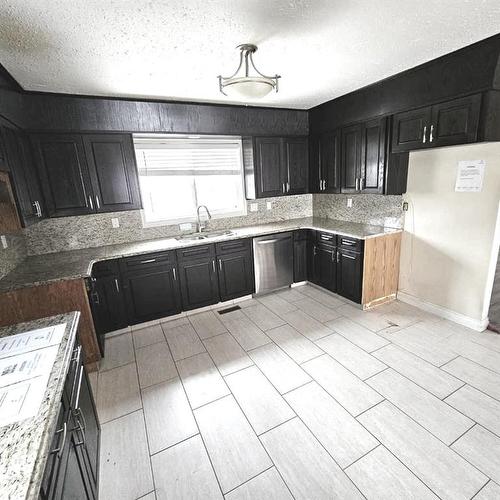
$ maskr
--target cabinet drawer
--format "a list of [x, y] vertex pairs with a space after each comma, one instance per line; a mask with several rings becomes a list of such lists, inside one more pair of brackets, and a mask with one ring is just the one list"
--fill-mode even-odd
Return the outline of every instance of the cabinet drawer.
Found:
[[357, 252], [361, 252], [363, 249], [363, 240], [361, 240], [349, 237], [342, 236], [338, 236], [338, 245], [343, 248], [346, 249]]
[[97, 278], [109, 276], [118, 275], [119, 273], [119, 262], [116, 258], [112, 260], [109, 260], [97, 262], [93, 265], [92, 270], [92, 276]]
[[209, 258], [213, 258], [215, 255], [215, 247], [213, 243], [208, 245], [200, 245], [181, 249], [177, 250], [177, 257], [179, 262], [187, 261], [191, 260]]
[[175, 255], [174, 251], [169, 251], [167, 252], [163, 252], [149, 253], [131, 257], [124, 258], [120, 260], [120, 270], [123, 272], [137, 271], [138, 270], [156, 266], [163, 264], [175, 263]]
[[337, 236], [334, 234], [324, 232], [320, 231], [316, 231], [316, 241], [319, 245], [321, 243], [330, 245], [335, 246], [337, 242]]
[[234, 240], [222, 242], [216, 244], [216, 251], [217, 255], [222, 255], [242, 251], [246, 251], [250, 250], [251, 246], [250, 239], [237, 239], [239, 240]]

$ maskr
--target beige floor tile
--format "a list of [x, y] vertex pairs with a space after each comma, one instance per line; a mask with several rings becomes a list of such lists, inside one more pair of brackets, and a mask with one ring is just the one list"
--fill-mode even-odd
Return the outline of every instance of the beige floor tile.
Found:
[[250, 307], [243, 309], [244, 314], [258, 326], [261, 330], [265, 331], [278, 326], [285, 324], [283, 320], [269, 309], [263, 305], [259, 302], [257, 302], [258, 305]]
[[99, 482], [100, 498], [108, 500], [134, 500], [152, 491], [154, 488], [145, 427], [142, 409], [107, 423], [101, 425], [101, 453]]
[[397, 407], [446, 444], [450, 445], [470, 428], [474, 425], [474, 422], [449, 406], [438, 398], [423, 389], [393, 370], [389, 369], [370, 378], [367, 383]]
[[364, 382], [357, 377], [328, 355], [324, 355], [301, 365], [307, 373], [315, 380], [350, 413], [355, 416], [381, 401], [383, 398]]
[[303, 289], [303, 286], [285, 289], [275, 292], [277, 296], [278, 296], [292, 303], [302, 299], [306, 297], [301, 292], [302, 288]]
[[478, 425], [476, 425], [453, 444], [452, 448], [486, 475], [498, 483], [500, 483], [500, 438], [482, 427]]
[[338, 308], [331, 308], [313, 299], [309, 298], [305, 298], [294, 303], [298, 308], [312, 317], [321, 322], [325, 323], [334, 319], [340, 316], [341, 314], [338, 310]]
[[302, 385], [312, 380], [296, 363], [275, 344], [269, 344], [250, 351], [249, 354], [252, 359], [264, 374], [281, 394], [285, 393]]
[[227, 330], [219, 318], [219, 315], [213, 311], [207, 311], [202, 313], [189, 316], [189, 319], [192, 325], [202, 340], [208, 338], [227, 332]]
[[292, 358], [295, 362], [300, 364], [321, 355], [324, 352], [315, 344], [289, 325], [284, 325], [267, 331], [267, 335]]
[[122, 334], [105, 339], [105, 355], [100, 362], [99, 370], [103, 371], [125, 365], [135, 361], [134, 350], [131, 333]]
[[306, 285], [301, 289], [301, 293], [315, 300], [328, 307], [333, 308], [337, 308], [345, 304], [345, 300], [337, 296], [332, 295], [327, 292], [314, 287]]
[[486, 477], [461, 457], [390, 403], [385, 401], [359, 416], [358, 420], [387, 448], [437, 495], [444, 500], [464, 500], [469, 499], [488, 481]]
[[214, 500], [223, 498], [204, 446], [200, 436], [195, 436], [151, 457], [156, 490], [157, 500], [180, 500], [201, 499]]
[[386, 365], [365, 351], [338, 334], [333, 334], [316, 341], [316, 344], [324, 351], [356, 375], [363, 380], [385, 369]]
[[228, 332], [205, 340], [204, 343], [206, 348], [220, 372], [224, 376], [252, 365], [252, 361], [236, 341]]
[[362, 499], [361, 495], [345, 474], [299, 419], [294, 419], [269, 431], [261, 436], [261, 440], [293, 495], [296, 500], [313, 499], [318, 500], [325, 499]]
[[333, 333], [333, 331], [325, 325], [301, 310], [295, 310], [282, 315], [282, 318], [290, 325], [310, 340], [315, 341]]
[[275, 467], [273, 467], [228, 493], [225, 497], [226, 500], [254, 500], [261, 499], [263, 500], [267, 498], [271, 500], [293, 500], [292, 496]]
[[467, 385], [466, 385], [445, 399], [446, 402], [484, 427], [500, 436], [500, 402], [477, 390]]
[[99, 373], [98, 386], [98, 391], [96, 405], [99, 418], [101, 424], [108, 421], [132, 412], [142, 407], [142, 406], [135, 362], [129, 364]]
[[198, 429], [182, 385], [178, 377], [164, 382], [160, 383], [142, 390], [142, 395], [147, 432], [149, 440], [150, 453], [153, 454], [182, 441], [198, 433]]
[[295, 416], [293, 411], [282, 397], [260, 371], [257, 367], [253, 366], [233, 374], [226, 377], [226, 382], [237, 401], [256, 433], [260, 434], [286, 421]]
[[132, 332], [133, 342], [136, 349], [140, 348], [160, 342], [165, 342], [165, 337], [162, 328], [159, 323], [139, 330], [135, 330]]
[[398, 499], [431, 500], [438, 500], [438, 497], [385, 448], [383, 446], [379, 446], [345, 470], [347, 474], [358, 487], [367, 499], [374, 500]]
[[160, 382], [165, 381], [177, 376], [177, 372], [169, 349], [166, 342], [147, 346], [137, 350], [136, 355], [140, 386], [143, 388]]
[[154, 491], [149, 493], [148, 494], [141, 497], [137, 500], [156, 500], [156, 495]]
[[487, 348], [500, 352], [500, 335], [495, 332], [488, 330], [481, 332], [476, 332], [476, 335], [473, 335], [471, 338], [472, 341], [481, 345]]
[[234, 311], [221, 316], [221, 319], [227, 328], [243, 349], [247, 351], [271, 343], [270, 338], [246, 316], [240, 311]]
[[95, 400], [97, 398], [98, 384], [98, 378], [99, 374], [98, 370], [93, 372], [89, 372], [88, 375], [89, 380], [93, 397], [94, 397]]
[[186, 323], [164, 330], [165, 335], [173, 357], [175, 361], [189, 357], [206, 351], [196, 332], [190, 323]]
[[437, 397], [442, 399], [456, 390], [463, 385], [463, 382], [445, 372], [408, 351], [393, 344], [390, 344], [373, 353], [374, 356], [395, 370], [408, 378]]
[[368, 352], [371, 352], [384, 346], [389, 343], [386, 339], [376, 334], [364, 327], [347, 318], [343, 317], [327, 323], [327, 326], [347, 339], [354, 344]]
[[171, 319], [170, 318], [164, 321], [161, 321], [160, 323], [164, 332], [169, 329], [175, 328], [179, 326], [190, 324], [189, 320], [187, 316], [182, 316], [182, 317]]
[[237, 305], [241, 307], [243, 309], [256, 306], [260, 304], [258, 300], [254, 298], [251, 298], [249, 299], [241, 301], [238, 301]]
[[197, 409], [194, 413], [202, 436], [223, 491], [228, 492], [248, 480], [272, 466], [272, 463], [253, 430], [232, 396], [229, 396]]
[[315, 382], [311, 382], [286, 394], [285, 398], [301, 419], [340, 466], [344, 468], [351, 464], [379, 444], [377, 440], [356, 421], [349, 413]]
[[378, 307], [368, 311], [364, 311], [350, 304], [347, 304], [338, 308], [338, 312], [343, 316], [363, 326], [370, 331], [374, 332], [398, 325], [395, 325], [385, 318], [378, 312]]
[[475, 497], [474, 495], [474, 500], [498, 500], [500, 497], [500, 486], [492, 481], [488, 481], [490, 482], [483, 488], [480, 491]]
[[276, 294], [269, 294], [258, 297], [258, 301], [262, 303], [264, 306], [268, 307], [271, 311], [280, 316], [296, 309], [295, 305], [294, 305]]
[[219, 372], [210, 357], [206, 352], [198, 355], [178, 361], [177, 366], [189, 400], [192, 408], [196, 408], [210, 402], [229, 394], [229, 390]]

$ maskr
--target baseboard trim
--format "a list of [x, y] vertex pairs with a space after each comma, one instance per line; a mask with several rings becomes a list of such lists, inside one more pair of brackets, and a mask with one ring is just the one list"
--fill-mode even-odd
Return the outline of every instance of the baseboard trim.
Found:
[[408, 304], [415, 306], [425, 311], [467, 327], [477, 331], [484, 331], [487, 327], [489, 322], [488, 318], [480, 320], [464, 315], [443, 307], [420, 299], [404, 292], [398, 290], [397, 295], [397, 299]]

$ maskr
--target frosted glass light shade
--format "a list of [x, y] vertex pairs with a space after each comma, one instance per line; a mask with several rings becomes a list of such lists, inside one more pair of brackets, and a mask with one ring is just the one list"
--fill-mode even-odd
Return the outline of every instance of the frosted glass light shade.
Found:
[[223, 85], [223, 90], [225, 94], [231, 97], [250, 98], [262, 98], [272, 91], [275, 85], [272, 80], [260, 77], [241, 77], [239, 78], [234, 78], [226, 81]]

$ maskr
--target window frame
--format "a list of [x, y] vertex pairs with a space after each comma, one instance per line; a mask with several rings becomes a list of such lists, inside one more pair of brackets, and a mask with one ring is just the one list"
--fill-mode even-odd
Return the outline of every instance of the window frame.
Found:
[[[246, 196], [246, 189], [244, 165], [242, 136], [199, 134], [201, 135], [183, 134], [145, 134], [137, 133], [133, 134], [134, 146], [134, 154], [136, 159], [139, 181], [139, 188], [141, 191], [141, 197], [144, 197], [141, 189], [140, 180], [141, 175], [135, 147], [135, 139], [147, 139], [156, 140], [177, 138], [182, 139], [188, 139], [194, 141], [200, 139], [210, 139], [231, 140], [239, 143], [240, 178], [242, 193], [242, 210], [220, 213], [215, 212], [209, 209], [213, 219], [221, 219], [245, 216], [248, 214], [248, 206]], [[146, 211], [143, 207], [140, 211], [143, 228], [169, 226], [176, 225], [197, 223], [197, 218], [196, 213], [192, 216], [180, 218], [172, 218], [153, 221], [148, 221], [146, 217]], [[203, 211], [204, 220], [206, 220], [206, 213]], [[195, 196], [196, 198], [196, 191], [194, 191]]]

